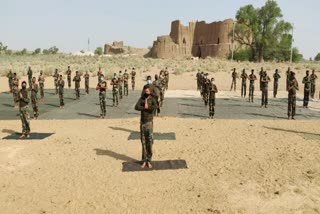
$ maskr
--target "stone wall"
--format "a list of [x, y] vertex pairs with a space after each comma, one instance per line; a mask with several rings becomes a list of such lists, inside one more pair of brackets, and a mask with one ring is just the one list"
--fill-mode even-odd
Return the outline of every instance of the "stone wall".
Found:
[[125, 52], [124, 48], [123, 41], [114, 41], [111, 45], [109, 44], [105, 44], [104, 49], [104, 54], [120, 54]]

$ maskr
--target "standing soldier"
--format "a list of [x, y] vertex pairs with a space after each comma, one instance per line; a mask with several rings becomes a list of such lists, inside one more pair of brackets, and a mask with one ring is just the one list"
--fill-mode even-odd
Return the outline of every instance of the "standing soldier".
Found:
[[274, 75], [273, 74], [274, 82], [273, 93], [273, 97], [276, 98], [278, 89], [278, 81], [281, 77], [278, 72], [278, 69], [276, 69]]
[[209, 116], [212, 120], [213, 119], [215, 112], [215, 95], [218, 91], [218, 90], [215, 84], [214, 78], [211, 78], [211, 80], [209, 90]]
[[66, 72], [67, 76], [68, 87], [70, 90], [71, 86], [71, 76], [72, 72], [70, 68], [70, 66], [68, 66], [68, 68]]
[[32, 83], [32, 79], [33, 73], [31, 69], [31, 67], [30, 65], [27, 72], [28, 80], [29, 88], [31, 88]]
[[209, 105], [208, 104], [208, 98], [209, 92], [210, 82], [208, 78], [208, 72], [207, 74], [206, 72], [205, 77], [203, 84], [203, 98], [205, 106]]
[[140, 123], [140, 132], [142, 147], [142, 163], [141, 168], [143, 168], [147, 165], [148, 168], [152, 168], [151, 162], [152, 158], [152, 147], [154, 142], [153, 137], [153, 114], [157, 107], [157, 103], [151, 95], [150, 89], [150, 85], [145, 85], [143, 89], [143, 94], [139, 99], [135, 106], [135, 110], [136, 110], [141, 112]]
[[241, 75], [242, 82], [241, 87], [241, 97], [244, 97], [245, 99], [246, 95], [246, 83], [248, 76], [245, 71], [245, 69], [243, 69], [243, 71]]
[[307, 75], [303, 78], [302, 82], [304, 85], [304, 95], [303, 104], [303, 108], [308, 108], [309, 97], [310, 95], [311, 84], [311, 80], [309, 75], [309, 71], [307, 69], [306, 74]]
[[80, 99], [80, 84], [81, 78], [78, 71], [76, 71], [76, 75], [73, 79], [73, 80], [75, 83], [75, 89], [76, 95], [76, 99]]
[[264, 72], [264, 70], [262, 66], [261, 69], [259, 73], [259, 82], [260, 86], [259, 84], [260, 90], [261, 92], [262, 90], [262, 81], [261, 80], [263, 76]]
[[63, 79], [62, 80], [62, 75], [60, 75], [59, 78], [58, 82], [59, 92], [60, 108], [64, 108], [64, 87], [65, 83]]
[[232, 74], [232, 82], [230, 90], [231, 91], [233, 87], [235, 92], [236, 90], [236, 80], [238, 76], [237, 71], [236, 73], [236, 68], [234, 68]]
[[165, 90], [168, 90], [169, 76], [169, 72], [167, 66], [164, 73], [165, 79]]
[[102, 74], [101, 67], [99, 67], [99, 69], [97, 73], [98, 81], [99, 84], [101, 80], [102, 75], [103, 76], [105, 75]]
[[253, 102], [254, 92], [254, 83], [256, 79], [257, 81], [257, 77], [254, 75], [254, 71], [252, 68], [251, 73], [248, 78], [249, 80], [249, 102]]
[[261, 107], [265, 106], [265, 108], [267, 108], [268, 102], [268, 84], [270, 81], [271, 80], [269, 76], [268, 76], [266, 71], [264, 71], [261, 79], [262, 93], [262, 98]]
[[27, 84], [24, 80], [21, 85], [22, 89], [18, 92], [18, 99], [19, 105], [20, 117], [22, 124], [22, 133], [20, 137], [21, 138], [29, 138], [30, 136], [30, 129], [29, 114], [28, 105], [30, 100], [29, 99], [29, 94], [26, 87]]
[[131, 74], [131, 78], [132, 90], [136, 89], [135, 88], [135, 79], [136, 73], [135, 68], [132, 68]]
[[289, 76], [290, 78], [288, 82], [288, 116], [288, 120], [290, 120], [290, 116], [292, 120], [296, 119], [294, 118], [296, 111], [296, 91], [299, 90], [298, 82], [297, 81], [295, 77], [295, 73], [293, 72], [289, 72], [291, 73]]
[[85, 80], [85, 92], [87, 96], [89, 93], [89, 80], [90, 76], [87, 70], [83, 77]]
[[155, 79], [153, 83], [154, 87], [154, 98], [157, 103], [157, 108], [154, 113], [156, 116], [160, 116], [160, 107], [162, 107], [158, 104], [164, 100], [160, 101], [160, 96], [162, 96], [162, 92], [161, 92], [163, 89], [161, 81], [160, 81], [158, 76], [156, 73], [155, 78]]
[[128, 96], [128, 82], [129, 76], [127, 72], [127, 70], [125, 70], [125, 72], [123, 76], [124, 86], [124, 95], [127, 96]]
[[40, 74], [38, 78], [39, 85], [40, 89], [40, 92], [41, 100], [45, 99], [44, 98], [44, 85], [45, 79], [42, 71], [40, 71]]
[[290, 78], [291, 70], [289, 66], [288, 69], [286, 72], [286, 89], [288, 92], [289, 81], [290, 83]]
[[110, 85], [112, 85], [113, 102], [113, 106], [116, 106], [114, 105], [118, 106], [119, 102], [119, 93], [118, 95], [119, 89], [118, 87], [119, 85], [118, 79], [115, 72], [114, 75], [114, 76], [111, 81]]
[[100, 114], [100, 118], [104, 119], [106, 115], [106, 90], [108, 87], [107, 88], [107, 83], [104, 79], [102, 75], [101, 78], [101, 82], [97, 84], [96, 90], [99, 90], [99, 100], [101, 112]]
[[121, 100], [123, 97], [123, 80], [122, 71], [119, 71], [118, 82], [119, 96]]
[[316, 90], [316, 81], [318, 77], [317, 76], [315, 73], [315, 71], [313, 68], [312, 73], [310, 76], [311, 82], [311, 98], [314, 99], [314, 95]]
[[201, 89], [200, 84], [200, 80], [201, 76], [200, 69], [198, 69], [198, 71], [196, 75], [197, 83], [197, 90], [200, 90]]
[[39, 90], [39, 87], [37, 83], [36, 82], [36, 77], [34, 77], [32, 78], [31, 93], [31, 102], [33, 110], [34, 116], [34, 117], [32, 118], [37, 119], [39, 115], [38, 106], [38, 99], [37, 94]]
[[58, 82], [59, 78], [58, 69], [55, 69], [55, 72], [53, 76], [54, 80], [55, 88], [55, 93], [57, 96], [58, 92]]
[[18, 108], [19, 104], [19, 78], [18, 80], [17, 76], [15, 72], [13, 75], [12, 85], [13, 97], [15, 105], [15, 108]]
[[11, 70], [9, 70], [9, 73], [7, 75], [9, 86], [10, 93], [12, 93], [12, 89], [13, 75]]

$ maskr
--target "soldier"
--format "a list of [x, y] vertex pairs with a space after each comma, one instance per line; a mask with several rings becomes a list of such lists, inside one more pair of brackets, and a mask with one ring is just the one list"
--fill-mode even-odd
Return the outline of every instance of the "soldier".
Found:
[[286, 72], [286, 89], [288, 92], [288, 88], [290, 80], [290, 76], [291, 70], [289, 66]]
[[215, 84], [214, 78], [211, 78], [211, 80], [209, 88], [209, 116], [212, 120], [213, 119], [215, 112], [215, 94], [218, 93], [218, 90]]
[[200, 82], [201, 74], [199, 68], [198, 71], [196, 75], [197, 83], [197, 90], [200, 90], [201, 88], [200, 84], [201, 85], [200, 83], [201, 81]]
[[210, 82], [208, 78], [208, 73], [206, 73], [205, 76], [203, 84], [203, 98], [205, 106], [209, 105], [208, 104], [208, 98], [209, 92]]
[[30, 136], [30, 129], [29, 114], [28, 105], [30, 100], [29, 98], [29, 94], [26, 87], [27, 84], [24, 80], [21, 85], [22, 89], [18, 92], [18, 99], [19, 105], [20, 117], [22, 124], [22, 133], [20, 137], [21, 138], [29, 138]]
[[273, 74], [274, 82], [273, 93], [273, 97], [276, 98], [278, 89], [278, 81], [281, 77], [278, 72], [278, 69], [276, 69], [274, 75]]
[[233, 87], [235, 92], [236, 90], [236, 80], [238, 76], [237, 71], [236, 73], [236, 68], [234, 68], [232, 74], [232, 82], [230, 90], [231, 91]]
[[271, 80], [269, 76], [268, 76], [266, 71], [264, 71], [261, 79], [261, 84], [262, 94], [262, 98], [261, 107], [265, 106], [265, 108], [267, 108], [268, 102], [268, 84], [270, 81]]
[[102, 74], [101, 68], [100, 66], [97, 74], [98, 80], [98, 84], [101, 80], [101, 77], [105, 75]]
[[63, 79], [62, 80], [62, 75], [60, 75], [59, 78], [58, 82], [59, 92], [60, 108], [64, 108], [64, 87], [65, 83]]
[[106, 89], [108, 88], [107, 86], [107, 82], [103, 79], [105, 78], [101, 77], [101, 82], [99, 82], [96, 88], [96, 90], [99, 90], [99, 100], [101, 112], [100, 114], [100, 118], [104, 119], [106, 115]]
[[302, 82], [304, 85], [304, 95], [303, 104], [303, 108], [308, 108], [309, 97], [310, 95], [311, 84], [311, 80], [309, 75], [309, 71], [307, 69], [306, 74], [307, 75], [303, 78]]
[[90, 76], [87, 70], [83, 77], [85, 80], [85, 92], [87, 96], [89, 93], [89, 80]]
[[297, 81], [295, 77], [295, 73], [294, 72], [290, 72], [291, 74], [289, 75], [288, 88], [288, 120], [290, 120], [290, 116], [292, 120], [296, 119], [294, 118], [296, 111], [296, 91], [299, 90], [298, 82]]
[[12, 93], [12, 89], [13, 75], [11, 70], [9, 70], [9, 73], [7, 75], [9, 86], [10, 93]]
[[124, 86], [124, 96], [128, 96], [128, 84], [129, 76], [127, 72], [127, 71], [126, 69], [123, 76]]
[[259, 82], [260, 86], [258, 87], [260, 87], [260, 91], [262, 91], [262, 84], [261, 80], [263, 76], [264, 72], [264, 70], [262, 66], [261, 69], [259, 73]]
[[27, 72], [28, 80], [29, 88], [31, 88], [32, 83], [32, 79], [33, 73], [30, 66], [29, 67]]
[[142, 161], [141, 168], [145, 168], [146, 165], [148, 168], [152, 168], [151, 159], [152, 161], [152, 147], [154, 142], [153, 137], [153, 113], [157, 108], [157, 104], [153, 97], [151, 95], [150, 89], [150, 85], [145, 85], [143, 89], [143, 96], [141, 96], [135, 106], [135, 110], [136, 110], [141, 112], [140, 123], [140, 132], [142, 147]]
[[58, 82], [59, 78], [58, 69], [55, 69], [55, 72], [53, 76], [54, 80], [55, 88], [55, 93], [57, 96], [58, 92]]
[[32, 118], [37, 119], [39, 115], [38, 106], [38, 99], [37, 94], [39, 90], [39, 87], [37, 83], [36, 82], [36, 77], [34, 77], [32, 78], [31, 93], [31, 102], [33, 110], [34, 116], [34, 117]]
[[39, 88], [40, 86], [40, 92], [41, 100], [45, 99], [44, 98], [44, 85], [45, 79], [42, 71], [40, 71], [40, 74], [38, 78]]
[[[158, 80], [159, 78], [160, 84], [157, 86], [161, 86], [159, 88], [160, 92], [159, 99], [160, 99], [159, 104], [160, 107], [162, 107], [164, 100], [165, 89], [166, 81], [163, 69], [161, 72], [160, 70], [160, 74]], [[156, 91], [155, 92], [156, 94]]]
[[254, 92], [254, 83], [256, 79], [257, 81], [257, 77], [254, 75], [254, 71], [252, 68], [251, 73], [248, 78], [249, 80], [249, 102], [253, 102]]
[[15, 108], [18, 108], [19, 104], [19, 78], [18, 80], [17, 76], [15, 72], [13, 75], [12, 85], [13, 95], [15, 106]]
[[119, 96], [121, 100], [123, 97], [123, 80], [122, 71], [119, 71], [118, 82]]
[[113, 102], [113, 106], [116, 106], [114, 105], [118, 106], [119, 102], [119, 87], [118, 89], [119, 85], [118, 79], [115, 72], [114, 75], [114, 76], [111, 81], [110, 85], [112, 85]]
[[135, 88], [135, 79], [136, 73], [135, 68], [132, 68], [131, 74], [131, 78], [132, 90], [136, 89]]
[[316, 81], [318, 77], [317, 76], [315, 73], [315, 71], [313, 68], [312, 73], [310, 76], [311, 82], [311, 98], [314, 99], [314, 95], [316, 90]]
[[167, 90], [168, 90], [169, 76], [169, 72], [167, 66], [164, 72], [165, 80], [165, 85], [164, 89]]
[[76, 99], [80, 99], [80, 85], [81, 77], [78, 71], [76, 71], [76, 75], [73, 79], [73, 80], [75, 83], [75, 89], [76, 95]]
[[245, 69], [243, 69], [241, 76], [242, 81], [241, 88], [241, 97], [244, 97], [245, 99], [246, 95], [246, 83], [248, 76], [245, 71]]
[[199, 79], [200, 83], [200, 95], [203, 96], [203, 84], [204, 76], [204, 72], [201, 72], [200, 75], [200, 81]]
[[66, 72], [67, 76], [68, 87], [70, 90], [71, 86], [71, 76], [72, 72], [70, 68], [70, 66], [68, 66], [68, 68]]
[[156, 73], [155, 77], [155, 81], [153, 82], [154, 88], [154, 98], [157, 103], [157, 108], [154, 113], [156, 116], [160, 116], [160, 104], [159, 106], [161, 93], [162, 88], [162, 84], [160, 80], [159, 79], [158, 75]]

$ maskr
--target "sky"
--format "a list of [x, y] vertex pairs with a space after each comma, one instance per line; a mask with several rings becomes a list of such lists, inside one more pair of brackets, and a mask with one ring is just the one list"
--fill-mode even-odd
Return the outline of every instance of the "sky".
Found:
[[[69, 0], [0, 0], [1, 9], [0, 16], [0, 41], [13, 50], [20, 50], [24, 48], [31, 50], [38, 48], [42, 49], [56, 46], [63, 52], [69, 53], [88, 49], [88, 38], [90, 38], [90, 50], [92, 51], [97, 47], [113, 41], [124, 41], [125, 45], [135, 47], [146, 48], [152, 45], [157, 36], [170, 34], [171, 21], [179, 19], [184, 25], [191, 21], [204, 21], [208, 23], [235, 17], [237, 11], [240, 7], [251, 4], [255, 7], [260, 7], [264, 5], [266, 0], [202, 0], [163, 0], [159, 1], [151, 0]], [[282, 11], [284, 20], [294, 24], [294, 44], [307, 59], [316, 55], [320, 50], [319, 40], [320, 28], [316, 23], [320, 18], [320, 13], [316, 10], [320, 9], [320, 0], [276, 0]]]

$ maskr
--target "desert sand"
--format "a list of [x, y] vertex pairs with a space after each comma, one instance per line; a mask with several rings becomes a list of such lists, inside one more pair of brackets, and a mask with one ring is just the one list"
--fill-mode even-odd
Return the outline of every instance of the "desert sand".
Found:
[[[153, 160], [170, 160], [183, 159], [187, 161], [188, 168], [179, 170], [137, 172], [122, 172], [122, 162], [139, 160], [141, 156], [141, 145], [139, 140], [128, 140], [129, 133], [139, 131], [139, 118], [96, 120], [43, 120], [31, 121], [31, 128], [33, 132], [55, 133], [45, 140], [0, 140], [0, 213], [216, 213], [320, 213], [320, 120], [232, 120], [186, 119], [162, 116], [154, 119], [154, 133], [175, 133], [177, 140], [163, 140], [155, 139]], [[185, 90], [194, 91], [195, 96], [200, 96], [196, 91], [195, 71], [171, 76], [168, 96], [180, 96]], [[215, 78], [221, 93], [216, 96], [235, 96], [234, 92], [228, 92], [231, 82], [231, 71], [209, 74]], [[0, 121], [0, 139], [21, 129], [20, 120]], [[147, 73], [139, 72], [137, 78], [137, 88], [141, 88]], [[7, 91], [7, 78], [0, 77], [0, 92]], [[286, 96], [284, 89], [284, 72], [279, 87], [282, 98]], [[46, 88], [53, 88], [53, 82], [51, 78], [47, 78]], [[91, 87], [95, 86], [96, 77], [92, 78]], [[318, 107], [316, 99], [311, 105]], [[302, 97], [302, 89], [298, 94]], [[299, 74], [300, 81], [303, 74]], [[237, 95], [239, 96], [239, 83]]]

